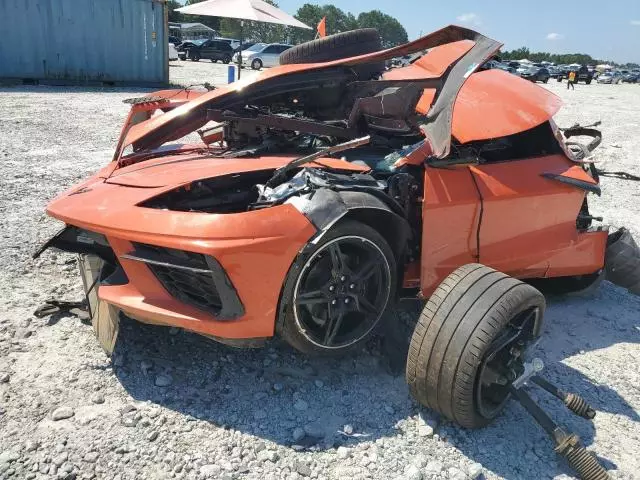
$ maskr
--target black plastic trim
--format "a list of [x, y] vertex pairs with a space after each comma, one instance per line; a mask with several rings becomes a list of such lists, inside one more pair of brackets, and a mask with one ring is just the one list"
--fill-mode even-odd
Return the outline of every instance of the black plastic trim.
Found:
[[116, 264], [117, 262], [115, 255], [108, 243], [105, 236], [98, 233], [88, 231], [71, 225], [67, 225], [55, 235], [42, 245], [31, 257], [36, 260], [45, 250], [52, 247], [66, 252], [82, 254], [92, 254], [97, 256], [109, 264]]
[[563, 176], [563, 175], [545, 172], [540, 175], [546, 178], [558, 181], [581, 189], [589, 192], [597, 194], [599, 197], [601, 194], [601, 188], [598, 184], [594, 184], [570, 177]]
[[[135, 251], [121, 256], [123, 258], [146, 263], [152, 272], [169, 293], [182, 302], [211, 314], [219, 320], [234, 320], [244, 315], [245, 310], [234, 286], [224, 269], [216, 259], [210, 256], [198, 253], [138, 243], [134, 243]], [[158, 271], [153, 267], [159, 267], [163, 269], [174, 269], [189, 272], [195, 275], [209, 275], [216, 291], [210, 293], [219, 297], [219, 306], [213, 307], [208, 307], [197, 302], [188, 300], [184, 295], [178, 295], [167, 285]], [[166, 250], [166, 255], [161, 254]], [[184, 256], [180, 260], [178, 256]]]

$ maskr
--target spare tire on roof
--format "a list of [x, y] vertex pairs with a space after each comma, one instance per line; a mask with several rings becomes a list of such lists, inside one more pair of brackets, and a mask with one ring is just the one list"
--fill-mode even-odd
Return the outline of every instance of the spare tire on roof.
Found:
[[[382, 50], [380, 37], [377, 30], [373, 28], [365, 28], [339, 33], [300, 44], [289, 49], [282, 53], [279, 58], [281, 65], [308, 63], [317, 63], [352, 57]], [[353, 68], [362, 79], [368, 79], [385, 70], [385, 61], [363, 64]]]

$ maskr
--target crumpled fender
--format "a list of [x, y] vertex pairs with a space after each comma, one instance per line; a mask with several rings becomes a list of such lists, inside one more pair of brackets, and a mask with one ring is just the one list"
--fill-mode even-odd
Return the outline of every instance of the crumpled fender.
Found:
[[338, 221], [349, 216], [360, 219], [369, 214], [369, 219], [373, 218], [384, 219], [385, 225], [384, 231], [379, 232], [385, 236], [396, 254], [401, 254], [403, 246], [406, 245], [412, 234], [410, 226], [403, 216], [381, 198], [377, 198], [373, 192], [349, 191], [336, 191], [325, 188], [314, 191], [312, 195], [294, 196], [285, 203], [290, 203], [297, 209], [317, 228], [318, 232], [309, 243], [307, 247], [317, 244], [326, 232]]

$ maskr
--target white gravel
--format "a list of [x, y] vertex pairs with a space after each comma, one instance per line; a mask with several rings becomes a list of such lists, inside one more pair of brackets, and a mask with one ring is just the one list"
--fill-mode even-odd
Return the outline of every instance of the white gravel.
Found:
[[[197, 479], [439, 479], [496, 478], [517, 479], [573, 478], [567, 467], [558, 460], [544, 434], [518, 405], [513, 403], [493, 425], [480, 431], [465, 431], [412, 404], [402, 375], [393, 375], [374, 341], [358, 356], [332, 360], [307, 358], [276, 342], [261, 350], [237, 351], [191, 334], [126, 322], [115, 357], [108, 361], [89, 328], [71, 315], [37, 319], [31, 313], [48, 298], [81, 299], [81, 289], [74, 258], [51, 251], [35, 262], [29, 259], [33, 250], [59, 227], [44, 215], [44, 206], [53, 196], [109, 162], [127, 107], [120, 100], [143, 93], [139, 90], [19, 87], [0, 89], [0, 214], [3, 218], [0, 243], [0, 478]], [[593, 424], [570, 415], [554, 400], [543, 393], [535, 396], [562, 424], [577, 432], [619, 480], [637, 478], [640, 470], [640, 314], [640, 299], [606, 282], [598, 291], [587, 297], [550, 298], [540, 356], [546, 361], [548, 377], [568, 389], [579, 392], [599, 411]], [[604, 145], [597, 151], [601, 166], [640, 174], [640, 85], [580, 85], [568, 93], [561, 84], [548, 84], [567, 101], [557, 120], [562, 125], [603, 120]], [[604, 177], [602, 199], [592, 198], [593, 212], [614, 225], [627, 225], [640, 240], [639, 184]], [[207, 68], [218, 71], [224, 67], [201, 63], [190, 74], [184, 65], [180, 82], [189, 83]]]

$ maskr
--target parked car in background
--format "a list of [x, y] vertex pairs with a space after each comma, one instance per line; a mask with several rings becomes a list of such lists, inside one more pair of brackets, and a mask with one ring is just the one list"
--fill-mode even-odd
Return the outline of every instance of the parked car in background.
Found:
[[636, 72], [630, 71], [632, 72], [623, 73], [622, 76], [622, 82], [629, 83], [638, 83], [640, 80], [640, 72]]
[[257, 44], [249, 49], [242, 52], [242, 63], [245, 64], [250, 65], [252, 69], [257, 70], [261, 69], [263, 67], [270, 67], [279, 65], [279, 55], [293, 46], [291, 45], [274, 43], [272, 44]]
[[178, 60], [179, 60], [179, 57], [178, 52], [174, 44], [172, 43], [168, 43], [168, 57], [169, 61]]
[[233, 49], [229, 42], [221, 40], [206, 40], [198, 46], [191, 47], [188, 52], [188, 58], [193, 61], [198, 61], [201, 59], [208, 59], [214, 62], [219, 60], [226, 64], [231, 63], [233, 56]]
[[259, 42], [243, 42], [242, 44], [234, 49], [236, 53], [237, 52], [240, 52], [248, 49], [257, 44]]
[[490, 60], [484, 64], [482, 68], [486, 70], [491, 69], [498, 69], [509, 72], [510, 73], [516, 73], [516, 68], [512, 67], [507, 64], [500, 62], [496, 60]]
[[585, 84], [589, 84], [592, 82], [593, 78], [593, 72], [589, 70], [587, 66], [581, 66], [576, 72], [576, 83], [580, 82], [584, 82]]
[[535, 66], [521, 72], [520, 75], [523, 79], [529, 80], [535, 83], [539, 81], [544, 83], [548, 83], [550, 76], [549, 70], [546, 68], [540, 68]]
[[609, 72], [604, 72], [598, 77], [597, 82], [601, 84], [618, 84], [622, 82], [622, 73], [615, 71], [611, 71]]
[[561, 69], [555, 66], [551, 66], [547, 68], [549, 72], [550, 78], [552, 78], [557, 79], [563, 75], [563, 73]]
[[179, 37], [175, 36], [169, 36], [168, 38], [170, 43], [177, 47], [180, 43], [182, 43]]
[[178, 54], [180, 59], [185, 61], [188, 56], [188, 53], [191, 48], [198, 47], [209, 39], [204, 39], [186, 40], [181, 43], [177, 46]]
[[222, 41], [227, 43], [231, 46], [234, 51], [240, 47], [240, 41], [236, 39], [221, 37], [217, 37], [212, 40], [215, 40]]

